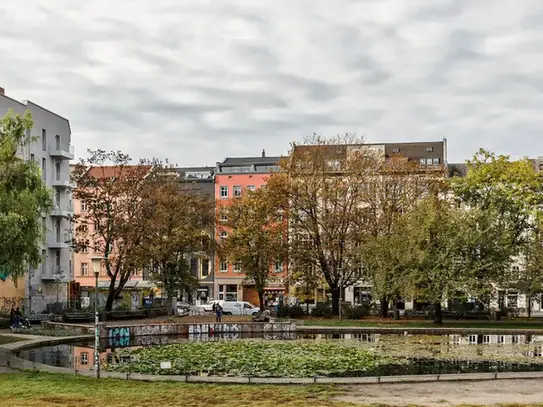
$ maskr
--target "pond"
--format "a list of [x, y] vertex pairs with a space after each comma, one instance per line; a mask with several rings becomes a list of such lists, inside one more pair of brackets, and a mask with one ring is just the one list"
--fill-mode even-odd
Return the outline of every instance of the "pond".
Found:
[[[393, 375], [525, 371], [543, 371], [543, 336], [523, 335], [421, 335], [353, 334], [329, 335], [313, 334], [276, 333], [258, 337], [249, 337], [241, 334], [203, 335], [193, 335], [188, 338], [166, 336], [123, 338], [121, 343], [113, 338], [100, 342], [100, 356], [105, 369], [113, 371], [154, 374], [231, 375], [273, 377], [354, 376], [378, 376]], [[92, 342], [43, 347], [20, 352], [20, 357], [34, 362], [80, 370], [92, 369], [94, 351]]]

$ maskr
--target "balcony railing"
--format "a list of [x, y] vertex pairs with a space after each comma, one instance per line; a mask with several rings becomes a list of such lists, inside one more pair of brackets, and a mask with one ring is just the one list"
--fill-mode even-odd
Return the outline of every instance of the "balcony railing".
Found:
[[61, 205], [55, 204], [52, 210], [51, 215], [51, 216], [58, 217], [63, 217], [68, 218], [72, 216], [74, 212], [73, 205], [72, 203], [68, 203], [63, 205], [62, 204]]
[[50, 266], [42, 265], [44, 266], [42, 274], [41, 279], [45, 281], [66, 282], [70, 281], [70, 276], [68, 272], [67, 268], [61, 266], [55, 265]]
[[52, 186], [54, 187], [67, 188], [73, 188], [73, 184], [69, 176], [67, 175], [61, 174], [59, 175], [55, 175], [52, 180]]
[[62, 159], [73, 160], [75, 155], [75, 151], [73, 146], [70, 145], [66, 147], [64, 146], [56, 146], [50, 147], [49, 152], [50, 156], [60, 158]]
[[52, 234], [54, 235], [48, 237], [48, 247], [52, 249], [62, 249], [69, 248], [71, 243], [71, 234], [67, 233], [64, 233], [59, 236], [55, 234]]

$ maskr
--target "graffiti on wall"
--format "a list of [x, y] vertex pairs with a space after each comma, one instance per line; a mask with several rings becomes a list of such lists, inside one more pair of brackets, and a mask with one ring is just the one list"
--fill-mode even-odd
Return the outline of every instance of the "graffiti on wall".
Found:
[[189, 335], [193, 335], [206, 334], [213, 335], [216, 333], [239, 333], [241, 330], [239, 324], [196, 324], [192, 325], [189, 325], [189, 332], [188, 330]]
[[109, 348], [126, 347], [130, 345], [130, 327], [119, 327], [117, 328], [109, 328], [108, 332]]
[[21, 297], [0, 297], [0, 310], [8, 311], [12, 308], [22, 308], [24, 304], [24, 299]]

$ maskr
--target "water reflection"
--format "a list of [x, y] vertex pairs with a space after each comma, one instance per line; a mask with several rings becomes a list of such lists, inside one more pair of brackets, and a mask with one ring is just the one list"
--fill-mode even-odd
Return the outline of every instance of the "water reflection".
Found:
[[[481, 334], [459, 335], [401, 335], [379, 334], [311, 334], [277, 333], [254, 335], [236, 333], [191, 335], [187, 337], [171, 336], [128, 337], [103, 339], [100, 344], [100, 359], [105, 366], [122, 362], [122, 349], [137, 349], [142, 347], [161, 346], [175, 343], [225, 341], [239, 340], [255, 338], [267, 340], [338, 340], [352, 342], [353, 346], [366, 347], [373, 352], [378, 352], [402, 360], [404, 363], [383, 365], [370, 372], [346, 372], [347, 375], [435, 374], [473, 372], [516, 371], [543, 370], [543, 336], [527, 335], [493, 335]], [[79, 370], [91, 369], [94, 358], [93, 342], [88, 342], [44, 347], [20, 352], [19, 356], [33, 362]]]

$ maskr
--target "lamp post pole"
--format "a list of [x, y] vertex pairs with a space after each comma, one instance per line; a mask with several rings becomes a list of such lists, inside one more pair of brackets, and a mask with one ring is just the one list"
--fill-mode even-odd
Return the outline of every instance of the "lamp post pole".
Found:
[[98, 380], [100, 377], [100, 366], [99, 343], [100, 338], [99, 329], [99, 324], [98, 301], [98, 281], [99, 271], [94, 271], [95, 281], [95, 297], [94, 301], [95, 321], [95, 341], [94, 346], [95, 368], [95, 376]]
[[95, 375], [96, 379], [100, 379], [100, 366], [99, 343], [100, 339], [99, 324], [98, 299], [98, 283], [101, 264], [103, 257], [95, 256], [91, 258], [95, 280], [94, 304], [95, 320], [95, 334], [94, 353], [94, 357]]

